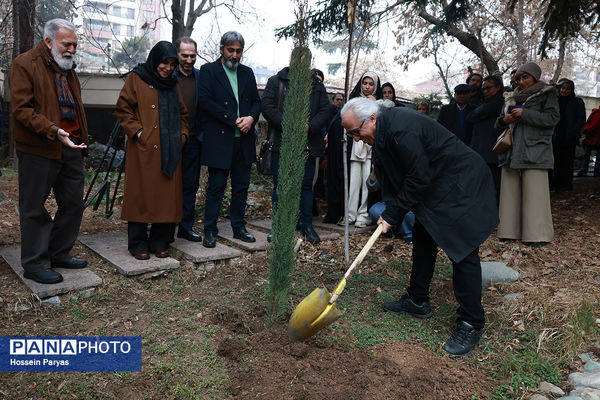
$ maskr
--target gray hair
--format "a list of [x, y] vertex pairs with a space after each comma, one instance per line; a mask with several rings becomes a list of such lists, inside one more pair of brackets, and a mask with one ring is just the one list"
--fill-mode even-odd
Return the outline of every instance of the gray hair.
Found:
[[220, 49], [222, 49], [226, 46], [231, 44], [235, 42], [238, 41], [243, 49], [245, 44], [243, 36], [238, 32], [234, 31], [227, 31], [222, 37], [220, 43]]
[[342, 119], [347, 111], [352, 111], [357, 119], [362, 120], [368, 119], [372, 114], [378, 115], [380, 110], [380, 106], [375, 102], [369, 99], [360, 97], [356, 97], [356, 98], [349, 100], [342, 108], [340, 112]]
[[49, 38], [52, 40], [54, 40], [59, 29], [62, 28], [75, 32], [76, 32], [76, 28], [74, 24], [64, 19], [57, 18], [47, 21], [44, 27], [44, 31], [43, 36], [45, 38]]
[[188, 36], [184, 36], [179, 38], [173, 43], [179, 52], [181, 43], [189, 44], [193, 44], [196, 50], [197, 50], [197, 42], [190, 37]]

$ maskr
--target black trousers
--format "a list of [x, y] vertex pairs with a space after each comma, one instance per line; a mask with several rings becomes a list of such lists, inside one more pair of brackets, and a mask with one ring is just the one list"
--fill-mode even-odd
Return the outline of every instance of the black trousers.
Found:
[[148, 223], [133, 222], [129, 221], [128, 224], [128, 249], [132, 255], [144, 250], [154, 252], [157, 250], [168, 250], [169, 244], [173, 242], [176, 224], [174, 223], [152, 223], [149, 234], [148, 231]]
[[554, 169], [550, 176], [550, 185], [557, 191], [573, 190], [573, 176], [575, 156], [576, 145], [562, 142], [557, 142], [553, 142]]
[[[19, 211], [21, 234], [21, 264], [26, 272], [35, 272], [50, 268], [51, 261], [60, 261], [68, 258], [78, 234], [83, 212], [83, 189], [84, 183], [83, 160], [83, 151], [76, 149], [72, 149], [62, 146], [62, 155], [60, 159], [49, 159], [35, 155], [18, 151], [19, 203]], [[53, 219], [45, 208], [45, 203], [52, 189], [58, 209]]]
[[[483, 307], [481, 303], [482, 290], [481, 285], [482, 280], [481, 273], [481, 266], [477, 248], [464, 259], [459, 262], [452, 260], [453, 270], [453, 282], [454, 294], [459, 306], [457, 312], [457, 320], [462, 320], [467, 322], [477, 329], [483, 328], [485, 320]], [[409, 288], [407, 290], [412, 300], [419, 303], [423, 301], [429, 300], [429, 292], [437, 258], [438, 246], [420, 222], [416, 218], [413, 230], [413, 262]]]
[[232, 228], [234, 232], [246, 226], [245, 216], [247, 197], [251, 173], [251, 164], [246, 164], [241, 145], [240, 138], [235, 138], [232, 157], [231, 170], [208, 167], [209, 175], [206, 193], [204, 223], [204, 232], [218, 234], [217, 221], [219, 216], [228, 178], [230, 178], [231, 184], [231, 197], [229, 214]]
[[182, 155], [182, 180], [183, 202], [183, 214], [181, 222], [179, 224], [182, 228], [190, 230], [193, 227], [195, 219], [195, 213], [196, 197], [199, 186], [200, 170], [201, 170], [200, 159], [202, 144], [198, 139], [196, 135], [191, 135], [188, 142], [183, 148]]

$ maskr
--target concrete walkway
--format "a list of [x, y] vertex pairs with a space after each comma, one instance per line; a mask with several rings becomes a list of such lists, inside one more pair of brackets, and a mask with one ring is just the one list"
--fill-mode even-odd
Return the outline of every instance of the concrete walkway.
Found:
[[0, 249], [0, 256], [2, 256], [19, 278], [32, 293], [42, 299], [70, 292], [97, 286], [102, 283], [102, 279], [88, 268], [80, 269], [68, 269], [56, 268], [55, 270], [63, 276], [63, 281], [55, 284], [41, 284], [29, 279], [23, 278], [24, 271], [20, 263], [20, 246], [13, 246]]
[[[334, 240], [339, 238], [340, 234], [336, 232], [318, 227], [313, 224], [314, 229], [322, 240]], [[265, 230], [270, 231], [272, 226], [272, 219], [264, 219], [258, 220], [248, 221], [248, 224], [261, 228]]]
[[80, 236], [79, 241], [92, 250], [114, 267], [122, 274], [128, 276], [133, 276], [155, 271], [176, 269], [180, 267], [180, 262], [172, 257], [162, 258], [157, 258], [153, 254], [149, 260], [137, 260], [130, 254], [127, 248], [127, 234], [123, 232], [107, 232], [97, 234]]

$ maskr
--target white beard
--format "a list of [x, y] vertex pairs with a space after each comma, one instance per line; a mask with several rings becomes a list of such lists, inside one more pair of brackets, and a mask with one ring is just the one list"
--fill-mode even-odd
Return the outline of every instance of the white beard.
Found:
[[65, 71], [70, 70], [73, 68], [74, 61], [72, 58], [68, 59], [63, 57], [65, 54], [69, 54], [71, 53], [66, 53], [60, 54], [58, 51], [57, 47], [54, 43], [51, 52], [53, 58], [60, 68]]

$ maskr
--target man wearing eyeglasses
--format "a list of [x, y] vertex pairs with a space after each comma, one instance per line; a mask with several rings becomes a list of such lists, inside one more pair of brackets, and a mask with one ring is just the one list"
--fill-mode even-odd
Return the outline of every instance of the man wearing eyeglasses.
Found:
[[459, 356], [468, 354], [480, 340], [485, 318], [481, 298], [481, 267], [478, 252], [480, 244], [484, 242], [499, 223], [492, 177], [483, 159], [445, 128], [426, 116], [408, 108], [380, 109], [376, 103], [365, 99], [357, 98], [348, 102], [341, 110], [342, 124], [354, 140], [361, 140], [373, 146], [375, 172], [382, 189], [382, 197], [386, 207], [379, 220], [384, 233], [401, 223], [407, 211], [413, 211], [416, 218], [413, 230], [413, 262], [409, 287], [398, 301], [383, 304], [384, 311], [400, 314], [408, 314], [418, 318], [431, 318], [432, 312], [429, 301], [429, 292], [439, 245], [452, 261], [454, 294], [459, 305], [454, 333], [443, 347], [448, 353]]

